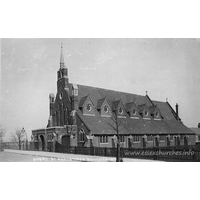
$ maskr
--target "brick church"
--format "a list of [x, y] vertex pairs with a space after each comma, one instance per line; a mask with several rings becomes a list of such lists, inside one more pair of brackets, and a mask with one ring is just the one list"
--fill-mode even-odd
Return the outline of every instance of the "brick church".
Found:
[[162, 102], [153, 100], [146, 94], [145, 96], [116, 91], [82, 85], [73, 84], [69, 82], [68, 71], [64, 61], [63, 48], [61, 45], [60, 66], [57, 72], [57, 93], [55, 97], [52, 93], [49, 96], [49, 105], [50, 113], [47, 127], [43, 129], [32, 130], [32, 141], [34, 144], [34, 148], [47, 151], [54, 151], [55, 143], [67, 146], [81, 146], [88, 147], [92, 146], [99, 147], [116, 147], [117, 143], [117, 129], [120, 136], [120, 146], [128, 148], [138, 148], [162, 146], [170, 146], [195, 145], [195, 134], [181, 122], [178, 112], [178, 104], [176, 104], [176, 109], [174, 110], [168, 101]]

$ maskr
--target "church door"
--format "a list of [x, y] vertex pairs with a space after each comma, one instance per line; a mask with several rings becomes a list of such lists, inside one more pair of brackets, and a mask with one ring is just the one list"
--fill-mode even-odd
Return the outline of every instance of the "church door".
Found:
[[62, 145], [68, 147], [70, 147], [70, 136], [69, 136], [66, 135], [62, 137]]
[[40, 135], [41, 142], [42, 150], [43, 152], [45, 149], [45, 143], [44, 136], [42, 135]]

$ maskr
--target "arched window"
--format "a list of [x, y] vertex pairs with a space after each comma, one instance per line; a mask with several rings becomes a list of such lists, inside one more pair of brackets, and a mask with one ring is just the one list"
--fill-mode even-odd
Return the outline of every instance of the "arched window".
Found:
[[133, 115], [136, 115], [136, 110], [134, 110], [132, 111]]
[[87, 104], [86, 108], [89, 113], [92, 109], [92, 108], [91, 104]]
[[61, 91], [59, 95], [60, 101], [63, 97], [63, 93]]
[[118, 114], [123, 114], [123, 109], [124, 108], [120, 107], [118, 112], [120, 113]]
[[105, 106], [104, 107], [104, 112], [107, 113], [108, 113], [109, 110], [107, 105]]
[[156, 112], [155, 116], [158, 117], [159, 117], [159, 112]]
[[148, 111], [146, 109], [144, 113], [146, 117], [147, 115], [148, 117]]
[[79, 141], [82, 142], [85, 140], [85, 133], [84, 129], [81, 129], [79, 132]]

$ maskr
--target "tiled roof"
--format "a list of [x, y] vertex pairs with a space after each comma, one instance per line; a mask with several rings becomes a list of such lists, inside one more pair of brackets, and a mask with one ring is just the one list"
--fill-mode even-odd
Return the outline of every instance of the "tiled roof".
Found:
[[[122, 129], [121, 133], [124, 134], [176, 134], [182, 133], [187, 134], [195, 134], [193, 132], [179, 121], [176, 120], [175, 112], [172, 108], [169, 103], [157, 101], [152, 101], [149, 97], [133, 94], [128, 93], [109, 90], [87, 86], [78, 85], [78, 95], [79, 105], [83, 105], [88, 96], [96, 108], [100, 107], [106, 99], [110, 106], [114, 103], [116, 107], [121, 101], [124, 106], [125, 104], [126, 110], [130, 109], [134, 102], [135, 106], [140, 110], [146, 107], [151, 111], [155, 110], [157, 105], [157, 108], [160, 112], [162, 116], [162, 120], [158, 120], [150, 119], [152, 120], [136, 119], [132, 119], [127, 116], [126, 118], [120, 118], [122, 124]], [[84, 115], [79, 110], [78, 114], [89, 128], [93, 134], [116, 134], [115, 130], [110, 125], [114, 121], [109, 117], [102, 117], [95, 108], [95, 116], [88, 116]], [[71, 85], [70, 88], [71, 91]]]
[[138, 111], [141, 112], [147, 107], [146, 104], [141, 104], [143, 105], [138, 105]]
[[116, 110], [120, 102], [120, 100], [116, 100], [118, 101], [113, 101], [112, 104], [112, 109], [115, 110]]
[[78, 85], [79, 97], [79, 98], [89, 95], [91, 99], [95, 106], [97, 105], [97, 101], [100, 99], [105, 98], [107, 98], [109, 104], [111, 104], [112, 101], [121, 100], [124, 105], [126, 105], [126, 103], [132, 102], [134, 101], [136, 105], [142, 104], [146, 103], [148, 107], [152, 105], [148, 98], [145, 96], [144, 96], [133, 94], [122, 92], [117, 91], [109, 90], [93, 87], [88, 86]]
[[[121, 124], [119, 128], [121, 130], [120, 134], [130, 135], [131, 134], [194, 134], [190, 129], [185, 126], [180, 122], [176, 121], [164, 120], [148, 120], [138, 119], [124, 118], [120, 118]], [[101, 117], [99, 113], [95, 113], [95, 117], [91, 116], [83, 116], [82, 113], [81, 114], [84, 119], [84, 120], [89, 126], [92, 131], [92, 134], [96, 135], [105, 134], [109, 135], [110, 134], [116, 134], [116, 132], [113, 127], [115, 127], [115, 125], [113, 121], [110, 117]]]
[[155, 111], [157, 106], [153, 105], [154, 106], [151, 106], [148, 108], [150, 113], [152, 113], [150, 114], [154, 113], [154, 111]]
[[79, 107], [82, 107], [86, 100], [87, 100], [88, 96], [83, 97], [81, 98], [79, 103]]
[[175, 116], [174, 116], [173, 112], [169, 106], [167, 102], [154, 101], [153, 99], [153, 101], [154, 105], [158, 105], [157, 106], [161, 113], [164, 118], [164, 119], [169, 120], [176, 120]]
[[100, 109], [106, 98], [101, 98], [103, 99], [99, 99], [97, 102], [97, 109]]
[[127, 103], [126, 106], [126, 111], [129, 112], [134, 104], [134, 102], [129, 102], [131, 103]]
[[200, 135], [200, 128], [190, 128], [193, 132], [199, 135]]

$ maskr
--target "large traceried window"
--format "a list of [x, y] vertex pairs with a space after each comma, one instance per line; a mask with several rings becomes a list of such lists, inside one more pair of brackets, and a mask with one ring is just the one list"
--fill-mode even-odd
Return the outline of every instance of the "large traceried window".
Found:
[[85, 133], [84, 129], [81, 129], [79, 132], [79, 142], [83, 142], [85, 139]]

